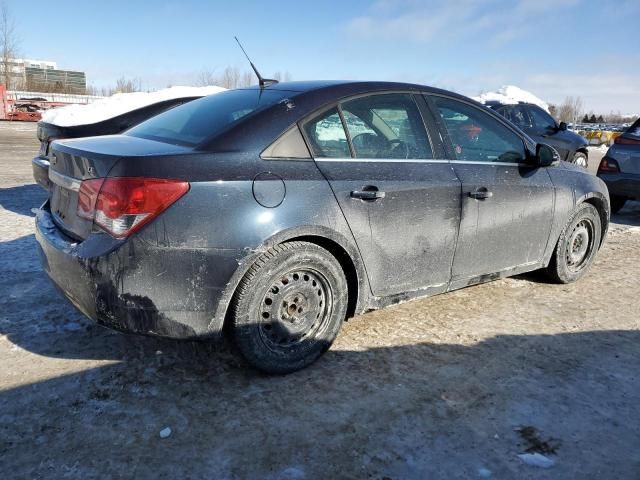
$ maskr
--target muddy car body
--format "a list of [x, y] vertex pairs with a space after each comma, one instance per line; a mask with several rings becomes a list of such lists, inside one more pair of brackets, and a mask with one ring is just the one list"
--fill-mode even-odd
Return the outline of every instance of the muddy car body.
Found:
[[[37, 236], [46, 272], [69, 299], [88, 316], [111, 328], [181, 338], [217, 337], [227, 325], [251, 364], [269, 372], [288, 372], [310, 364], [329, 346], [345, 317], [424, 295], [431, 295], [544, 267], [558, 281], [573, 281], [586, 271], [606, 232], [610, 212], [605, 184], [576, 166], [559, 161], [553, 149], [536, 143], [500, 116], [463, 96], [425, 86], [382, 82], [295, 82], [225, 92], [201, 99], [158, 116], [121, 135], [53, 142], [49, 176], [52, 183], [50, 198], [37, 214]], [[134, 196], [144, 197], [147, 179], [154, 199], [169, 199], [158, 213], [141, 218]]]

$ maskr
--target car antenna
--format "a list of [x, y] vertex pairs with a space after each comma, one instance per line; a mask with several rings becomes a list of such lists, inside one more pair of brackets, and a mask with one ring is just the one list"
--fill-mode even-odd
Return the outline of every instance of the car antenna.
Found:
[[234, 38], [238, 44], [251, 66], [259, 81], [260, 88], [270, 85], [278, 83], [278, 80], [272, 79], [266, 79], [262, 77], [244, 49], [240, 42], [235, 35]]

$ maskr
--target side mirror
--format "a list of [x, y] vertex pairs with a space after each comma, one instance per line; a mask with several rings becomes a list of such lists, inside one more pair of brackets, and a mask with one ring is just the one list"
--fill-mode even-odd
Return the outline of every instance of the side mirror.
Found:
[[566, 123], [567, 122], [560, 122], [558, 129], [561, 131], [566, 131], [568, 127]]
[[552, 147], [546, 144], [540, 143], [536, 145], [536, 161], [537, 165], [544, 167], [552, 165], [560, 161], [560, 157], [557, 151]]

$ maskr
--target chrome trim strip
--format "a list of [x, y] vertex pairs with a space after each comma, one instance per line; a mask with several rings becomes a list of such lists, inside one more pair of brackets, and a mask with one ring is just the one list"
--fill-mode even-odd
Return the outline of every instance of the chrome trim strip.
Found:
[[455, 164], [475, 164], [482, 165], [505, 166], [532, 166], [524, 163], [509, 162], [489, 161], [470, 161], [450, 160], [450, 163]]
[[371, 158], [315, 158], [315, 161], [320, 162], [360, 162], [383, 163], [451, 163], [447, 160], [435, 159], [393, 159]]
[[524, 163], [506, 162], [467, 161], [463, 160], [431, 159], [393, 159], [371, 158], [315, 158], [314, 160], [318, 162], [360, 162], [383, 163], [435, 163], [466, 164], [477, 165], [504, 166], [521, 166], [532, 167], [532, 165]]
[[76, 179], [59, 173], [50, 169], [49, 170], [49, 179], [54, 183], [62, 187], [76, 192], [80, 190], [81, 180]]
[[50, 164], [50, 163], [47, 159], [39, 157], [36, 157], [32, 159], [32, 162], [37, 165], [44, 168], [49, 168]]

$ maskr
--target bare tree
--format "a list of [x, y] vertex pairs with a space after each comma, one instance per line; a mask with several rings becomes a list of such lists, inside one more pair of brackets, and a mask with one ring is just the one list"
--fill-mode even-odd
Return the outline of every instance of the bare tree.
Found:
[[[215, 74], [215, 70], [205, 69], [197, 74], [194, 84], [197, 86], [217, 85], [229, 89], [239, 88], [257, 84], [257, 78], [252, 70], [247, 70], [241, 71], [237, 66], [228, 66], [219, 74]], [[287, 71], [283, 74], [277, 72], [273, 78], [279, 80], [283, 79], [290, 80], [291, 76]]]
[[583, 113], [583, 102], [581, 97], [567, 96], [563, 103], [558, 107], [557, 112], [558, 117], [559, 121], [575, 123], [579, 120]]
[[7, 4], [3, 2], [0, 5], [0, 62], [2, 83], [9, 89], [16, 88], [16, 82], [12, 75], [12, 70], [13, 66], [12, 62], [18, 55], [19, 39], [15, 22]]
[[287, 82], [291, 81], [292, 77], [290, 73], [291, 72], [285, 71], [284, 73], [279, 71], [278, 71], [274, 73], [272, 77], [274, 80]]
[[240, 87], [244, 87], [252, 85], [256, 83], [257, 79], [255, 79], [255, 74], [251, 71], [247, 71], [249, 70], [243, 72], [240, 81]]
[[141, 91], [141, 84], [140, 79], [127, 79], [124, 77], [122, 77], [117, 80], [114, 94], [115, 93], [129, 93]]
[[218, 79], [213, 70], [204, 69], [196, 75], [197, 77], [195, 82], [196, 86], [201, 86], [199, 87], [214, 85], [218, 85]]

